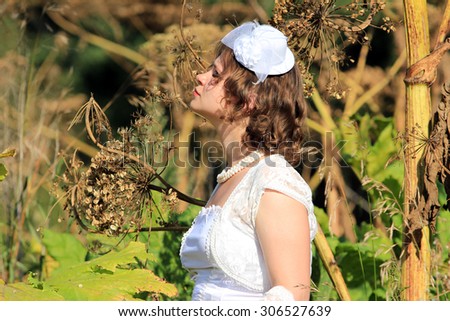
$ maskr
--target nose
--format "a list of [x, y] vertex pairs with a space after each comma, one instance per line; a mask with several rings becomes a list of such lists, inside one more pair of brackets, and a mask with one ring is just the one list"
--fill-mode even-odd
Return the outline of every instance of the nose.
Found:
[[209, 72], [203, 72], [205, 73], [200, 73], [196, 76], [196, 80], [198, 81], [200, 85], [204, 86], [206, 84], [207, 80], [207, 73]]

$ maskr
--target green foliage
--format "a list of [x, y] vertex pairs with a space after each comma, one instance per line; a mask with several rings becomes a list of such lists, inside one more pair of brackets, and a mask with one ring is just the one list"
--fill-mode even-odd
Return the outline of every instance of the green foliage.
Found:
[[[392, 299], [390, 285], [381, 277], [390, 278], [390, 284], [394, 284], [399, 277], [398, 271], [394, 269], [387, 271], [387, 267], [396, 266], [398, 259], [398, 251], [401, 247], [402, 209], [401, 187], [403, 183], [403, 164], [395, 158], [399, 149], [396, 143], [396, 135], [392, 118], [378, 117], [371, 117], [367, 113], [342, 126], [334, 132], [337, 138], [345, 141], [342, 150], [343, 159], [350, 167], [361, 182], [364, 190], [367, 194], [369, 222], [354, 223], [353, 229], [358, 241], [352, 242], [346, 239], [333, 236], [329, 228], [329, 217], [323, 209], [315, 208], [316, 217], [326, 236], [329, 244], [349, 290], [352, 300], [381, 300]], [[313, 265], [313, 281], [317, 288], [312, 294], [313, 300], [335, 300], [339, 299], [333, 288], [331, 281], [318, 257], [314, 256]], [[375, 220], [380, 220], [387, 228], [375, 228]]]
[[[449, 253], [450, 243], [450, 235], [448, 227], [450, 222], [450, 210], [442, 210], [439, 214], [436, 225], [436, 232], [433, 236], [432, 242], [435, 246], [433, 252], [432, 266], [434, 278], [434, 287], [430, 290], [435, 300], [439, 300], [446, 301], [450, 300], [450, 295], [447, 290], [448, 280], [448, 267], [450, 263], [450, 257]], [[442, 192], [440, 195], [444, 195]]]
[[[61, 264], [45, 281], [36, 280], [31, 274], [27, 283], [18, 282], [10, 285], [0, 284], [0, 293], [4, 293], [0, 300], [127, 300], [136, 300], [147, 297], [147, 294], [163, 294], [169, 297], [176, 295], [176, 287], [158, 278], [154, 273], [147, 269], [141, 268], [143, 262], [154, 261], [154, 257], [146, 252], [144, 244], [139, 242], [131, 242], [123, 249], [119, 251], [113, 251], [89, 261], [76, 263], [85, 251], [70, 234], [58, 235], [49, 232], [47, 236], [51, 245], [49, 252], [55, 254], [57, 258], [62, 259]], [[62, 251], [66, 251], [69, 244], [75, 245], [73, 256], [65, 256]], [[55, 240], [61, 240], [61, 243], [54, 243]]]
[[[8, 172], [4, 164], [2, 163], [0, 163], [0, 182], [4, 180], [6, 177], [8, 173]], [[0, 154], [0, 158], [13, 157], [15, 154], [15, 150], [8, 150], [1, 153]]]
[[2, 165], [0, 162], [0, 182], [4, 180], [6, 177], [8, 172], [6, 168], [3, 163]]
[[84, 262], [88, 252], [82, 243], [75, 238], [72, 234], [66, 233], [60, 233], [49, 230], [46, 229], [43, 234], [42, 242], [46, 249], [49, 255], [59, 263], [63, 267], [73, 265], [79, 263]]
[[[183, 233], [162, 233], [154, 236], [158, 237], [159, 241], [154, 243], [160, 245], [157, 251], [158, 255], [157, 264], [154, 264], [153, 270], [159, 275], [160, 275], [166, 280], [176, 285], [178, 290], [178, 296], [174, 297], [175, 300], [190, 300], [192, 292], [193, 284], [187, 271], [181, 266], [181, 262], [179, 256], [180, 245], [182, 240]], [[180, 217], [180, 224], [189, 227], [193, 219], [197, 214], [200, 209], [196, 206], [190, 206]], [[166, 297], [165, 300], [172, 300]]]
[[7, 301], [5, 300], [14, 301], [42, 301], [46, 300], [51, 301], [60, 301], [64, 299], [63, 297], [53, 290], [46, 287], [41, 283], [36, 281], [31, 278], [28, 283], [21, 282], [5, 285], [4, 281], [0, 279], [0, 301]]
[[[395, 259], [391, 251], [392, 243], [391, 239], [369, 224], [363, 224], [355, 229], [364, 236], [363, 240], [357, 243], [352, 243], [343, 239], [330, 235], [328, 228], [327, 215], [322, 209], [315, 207], [315, 213], [321, 226], [322, 226], [328, 242], [336, 258], [337, 264], [340, 268], [350, 293], [352, 300], [386, 300], [387, 294], [387, 290], [381, 279], [380, 273], [382, 265], [391, 260]], [[312, 270], [312, 279], [316, 289], [312, 293], [312, 300], [339, 300], [330, 279], [317, 254], [314, 251]]]
[[[385, 300], [385, 291], [381, 285], [378, 272], [383, 261], [380, 256], [377, 256], [376, 249], [373, 244], [352, 244], [344, 242], [337, 246], [335, 254], [338, 260], [338, 264], [341, 268], [343, 275], [353, 300]], [[378, 296], [382, 293], [382, 297]]]
[[346, 163], [350, 165], [358, 176], [365, 175], [381, 181], [390, 174], [395, 174], [396, 178], [402, 179], [402, 171], [398, 172], [399, 166], [392, 170], [386, 171], [392, 163], [399, 151], [399, 146], [396, 142], [397, 137], [397, 133], [394, 127], [393, 118], [389, 118], [377, 116], [372, 117], [368, 112], [351, 122], [342, 124], [341, 128], [336, 134], [338, 137], [346, 142], [343, 147], [343, 157]]

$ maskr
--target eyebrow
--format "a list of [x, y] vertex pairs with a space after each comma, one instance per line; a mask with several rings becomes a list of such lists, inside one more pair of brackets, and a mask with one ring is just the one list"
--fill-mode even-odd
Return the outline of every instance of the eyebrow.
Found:
[[217, 64], [215, 62], [213, 63], [208, 67], [211, 68], [215, 68], [219, 73], [220, 71], [220, 73], [224, 71], [219, 69]]

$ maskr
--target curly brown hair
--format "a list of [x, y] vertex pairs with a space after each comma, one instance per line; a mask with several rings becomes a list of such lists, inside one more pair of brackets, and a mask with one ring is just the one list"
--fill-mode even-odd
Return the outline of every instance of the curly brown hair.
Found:
[[307, 103], [303, 95], [303, 84], [300, 72], [296, 64], [289, 72], [281, 75], [268, 76], [265, 81], [256, 85], [257, 78], [254, 73], [241, 65], [234, 57], [233, 51], [220, 42], [216, 49], [216, 58], [220, 57], [224, 70], [221, 76], [224, 80], [226, 111], [223, 119], [232, 122], [249, 116], [248, 126], [241, 142], [248, 148], [261, 150], [268, 154], [278, 153], [284, 156], [286, 160], [294, 166], [300, 161], [301, 149], [301, 143], [304, 137], [303, 129], [302, 129], [307, 110]]

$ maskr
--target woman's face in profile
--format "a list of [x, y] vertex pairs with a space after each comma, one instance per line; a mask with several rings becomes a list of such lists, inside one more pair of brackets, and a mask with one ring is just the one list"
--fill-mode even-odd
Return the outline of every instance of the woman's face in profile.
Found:
[[193, 94], [193, 98], [190, 104], [192, 110], [210, 121], [214, 124], [221, 119], [225, 105], [224, 94], [224, 86], [223, 88], [224, 80], [223, 74], [224, 72], [224, 67], [219, 56], [205, 73], [198, 74], [196, 77], [198, 84], [194, 89]]

